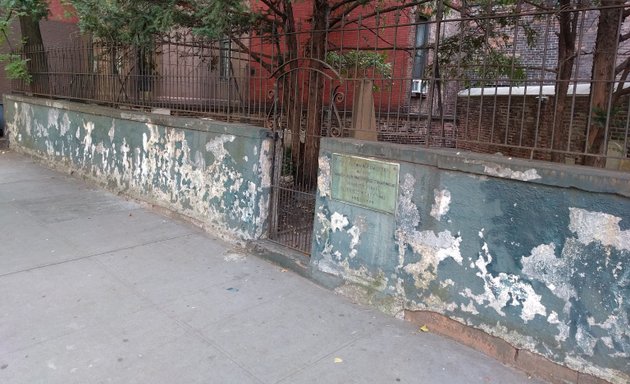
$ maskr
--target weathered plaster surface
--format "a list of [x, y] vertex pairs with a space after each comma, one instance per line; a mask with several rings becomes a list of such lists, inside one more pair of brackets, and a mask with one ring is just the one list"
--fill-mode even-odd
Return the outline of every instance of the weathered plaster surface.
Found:
[[331, 171], [330, 160], [327, 156], [323, 156], [319, 158], [318, 187], [318, 192], [320, 196], [325, 197], [329, 197], [331, 192], [331, 188], [330, 184], [331, 182], [330, 177]]
[[[373, 145], [373, 156], [389, 162], [401, 159], [399, 192], [396, 214], [390, 215], [336, 201], [329, 195], [330, 175], [324, 168], [320, 178], [311, 266], [314, 270], [336, 275], [351, 285], [358, 284], [363, 289], [340, 288], [354, 297], [362, 293], [366, 302], [387, 302], [383, 309], [395, 315], [403, 309], [435, 311], [504, 339], [517, 347], [526, 349], [582, 372], [592, 374], [615, 383], [630, 382], [630, 331], [628, 315], [630, 311], [630, 205], [628, 198], [604, 193], [596, 193], [541, 183], [541, 171], [535, 168], [514, 169], [477, 158], [475, 166], [485, 165], [478, 173], [453, 171], [426, 165], [431, 159], [419, 153], [419, 163], [403, 148], [384, 144], [380, 147]], [[352, 142], [330, 140], [323, 143], [319, 164], [328, 164], [332, 152], [370, 157], [369, 146]], [[449, 169], [458, 167], [449, 157]], [[471, 166], [463, 158], [461, 169]], [[392, 297], [389, 302], [382, 299], [383, 294]]]
[[525, 171], [515, 171], [511, 169], [506, 167], [502, 167], [496, 164], [483, 164], [485, 173], [491, 176], [495, 176], [507, 178], [524, 181], [536, 180], [542, 178], [538, 174], [537, 170], [532, 168]]
[[598, 212], [592, 212], [582, 209], [572, 207], [570, 209], [570, 222], [569, 229], [577, 235], [577, 240], [585, 245], [598, 242], [605, 246], [621, 250], [630, 251], [630, 230], [621, 230], [619, 224], [621, 218], [608, 213]]
[[73, 110], [74, 103], [43, 104], [21, 100], [9, 102], [6, 115], [12, 147], [69, 168], [114, 190], [121, 191], [158, 204], [195, 219], [227, 236], [246, 240], [263, 237], [266, 230], [269, 198], [271, 165], [270, 141], [257, 128], [251, 127], [253, 134], [242, 135], [244, 128], [207, 121], [200, 129], [189, 129], [175, 118], [170, 118], [174, 126], [156, 123], [151, 115], [124, 114], [98, 107], [98, 113]]
[[436, 219], [436, 220], [440, 221], [443, 216], [449, 211], [450, 207], [451, 195], [449, 191], [445, 189], [443, 190], [439, 190], [435, 189], [435, 201], [431, 209], [430, 215]]

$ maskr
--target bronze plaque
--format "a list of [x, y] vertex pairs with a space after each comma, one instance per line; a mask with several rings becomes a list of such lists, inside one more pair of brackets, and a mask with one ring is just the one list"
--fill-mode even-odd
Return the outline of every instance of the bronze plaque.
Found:
[[332, 154], [332, 198], [355, 205], [379, 211], [395, 214], [398, 189], [399, 173], [400, 165], [396, 163], [391, 163], [369, 158], [337, 154]]

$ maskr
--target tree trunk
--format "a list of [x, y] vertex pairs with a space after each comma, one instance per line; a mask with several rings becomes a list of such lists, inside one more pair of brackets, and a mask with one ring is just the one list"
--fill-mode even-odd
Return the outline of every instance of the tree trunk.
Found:
[[[589, 134], [587, 140], [587, 152], [594, 154], [605, 155], [607, 138], [605, 137], [606, 127], [608, 121], [609, 108], [614, 107], [609, 102], [615, 77], [615, 62], [619, 38], [619, 29], [623, 14], [623, 8], [604, 8], [600, 9], [593, 61], [591, 84], [591, 122]], [[605, 166], [605, 158], [588, 156], [584, 162], [588, 165], [600, 167]], [[601, 0], [601, 7], [620, 6], [624, 4], [624, 0]]]
[[299, 78], [297, 69], [298, 63], [291, 61], [298, 58], [298, 37], [293, 8], [292, 7], [292, 0], [284, 0], [283, 3], [285, 17], [282, 24], [283, 30], [285, 51], [280, 64], [289, 63], [285, 73], [288, 72], [282, 80], [283, 102], [283, 112], [285, 113], [287, 124], [287, 128], [291, 133], [290, 141], [291, 149], [292, 174], [295, 176], [296, 171], [300, 168], [301, 161], [300, 148], [301, 112], [301, 98], [299, 94]]
[[[560, 30], [559, 34], [558, 51], [558, 67], [555, 90], [555, 101], [554, 105], [555, 113], [550, 116], [553, 121], [552, 135], [553, 139], [550, 147], [554, 150], [565, 150], [570, 138], [564, 125], [568, 91], [573, 72], [573, 69], [576, 56], [576, 49], [575, 45], [577, 32], [577, 24], [579, 17], [579, 12], [568, 12], [572, 9], [571, 0], [560, 0], [560, 12], [558, 16], [559, 26]], [[562, 153], [552, 152], [552, 161], [559, 162], [565, 162], [565, 154]]]
[[327, 0], [313, 0], [312, 27], [312, 34], [310, 44], [310, 50], [312, 61], [309, 77], [306, 129], [305, 136], [305, 148], [303, 174], [300, 181], [303, 183], [304, 188], [311, 188], [316, 185], [318, 166], [318, 160], [322, 121], [322, 111], [324, 95], [324, 77], [318, 72], [323, 70], [322, 63], [325, 58], [325, 52], [327, 40], [327, 31], [330, 8]]
[[24, 50], [26, 58], [29, 60], [27, 64], [28, 70], [32, 77], [31, 92], [35, 94], [49, 94], [48, 69], [47, 58], [44, 49], [43, 41], [39, 25], [39, 20], [27, 15], [19, 16], [19, 21], [22, 39], [24, 40]]

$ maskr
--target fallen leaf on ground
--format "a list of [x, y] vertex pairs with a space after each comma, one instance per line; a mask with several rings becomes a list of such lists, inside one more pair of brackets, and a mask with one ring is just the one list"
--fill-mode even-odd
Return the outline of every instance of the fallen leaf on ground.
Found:
[[334, 363], [342, 363], [343, 361], [344, 360], [338, 357], [335, 357], [334, 359]]
[[423, 332], [428, 332], [429, 330], [429, 328], [425, 325], [422, 326], [418, 329]]

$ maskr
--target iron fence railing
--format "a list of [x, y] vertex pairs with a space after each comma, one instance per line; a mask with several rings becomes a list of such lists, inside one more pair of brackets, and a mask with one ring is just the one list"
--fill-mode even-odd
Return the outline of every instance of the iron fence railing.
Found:
[[[526, 158], [630, 170], [630, 82], [630, 23], [627, 4], [603, 8], [589, 7], [578, 1], [571, 9], [551, 9], [518, 2], [513, 8], [449, 8], [447, 2], [436, 2], [430, 9], [419, 6], [392, 10], [358, 10], [335, 20], [327, 31], [311, 30], [308, 19], [298, 22], [293, 33], [255, 28], [217, 40], [202, 39], [182, 30], [156, 38], [152, 46], [136, 47], [83, 38], [63, 47], [28, 47], [20, 53], [28, 60], [32, 82], [15, 81], [14, 92], [124, 107], [148, 109], [164, 113], [207, 116], [228, 121], [242, 121], [284, 130], [287, 135], [302, 136], [314, 135], [307, 125], [315, 121], [320, 134], [409, 144], [454, 148]], [[604, 30], [599, 20], [603, 12], [616, 12], [618, 25]], [[282, 119], [290, 107], [300, 118]]]

